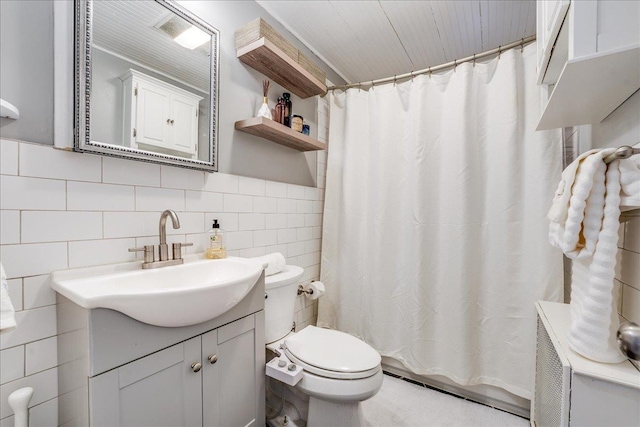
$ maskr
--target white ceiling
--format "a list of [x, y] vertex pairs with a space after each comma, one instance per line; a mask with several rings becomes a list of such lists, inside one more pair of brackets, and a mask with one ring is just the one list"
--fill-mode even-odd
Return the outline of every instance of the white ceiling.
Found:
[[445, 63], [504, 45], [535, 34], [536, 10], [535, 0], [507, 1], [475, 1], [469, 0], [447, 1], [394, 1], [380, 0], [360, 1], [338, 0], [281, 1], [257, 0], [258, 3], [329, 65], [349, 83], [365, 81], [397, 75]]
[[209, 93], [210, 67], [210, 58], [199, 49], [192, 50], [182, 47], [166, 34], [153, 27], [162, 19], [173, 13], [154, 1], [121, 1], [97, 1], [93, 3], [93, 44], [106, 51], [142, 65], [206, 93]]

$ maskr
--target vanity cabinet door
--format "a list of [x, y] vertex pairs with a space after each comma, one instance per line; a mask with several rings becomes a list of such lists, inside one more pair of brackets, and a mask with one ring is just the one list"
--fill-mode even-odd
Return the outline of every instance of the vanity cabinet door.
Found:
[[173, 95], [171, 102], [171, 117], [173, 121], [170, 126], [170, 144], [172, 149], [190, 154], [195, 155], [197, 151], [198, 131], [198, 101], [178, 95]]
[[135, 141], [139, 143], [163, 147], [167, 147], [168, 145], [170, 126], [170, 94], [163, 88], [148, 82], [138, 80], [137, 85], [136, 127], [137, 125]]
[[[263, 411], [259, 411], [259, 405], [264, 403], [264, 398], [257, 402], [261, 384], [257, 384], [256, 368], [258, 363], [257, 356], [258, 346], [262, 346], [261, 350], [264, 354], [264, 341], [260, 345], [256, 339], [255, 315], [251, 315], [224, 326], [203, 336], [202, 340], [203, 375], [203, 426], [213, 426], [236, 427], [264, 425]], [[216, 356], [215, 363], [210, 363], [209, 356]], [[259, 370], [264, 377], [264, 363]], [[258, 422], [259, 415], [263, 418]]]
[[202, 374], [192, 367], [193, 363], [201, 363], [201, 338], [197, 337], [140, 359], [113, 370], [89, 379], [90, 407], [90, 426], [137, 426], [171, 427], [180, 426], [202, 426]]

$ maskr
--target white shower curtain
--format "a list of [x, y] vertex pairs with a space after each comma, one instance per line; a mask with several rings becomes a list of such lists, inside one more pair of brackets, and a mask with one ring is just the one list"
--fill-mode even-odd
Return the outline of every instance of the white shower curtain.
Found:
[[535, 348], [535, 300], [561, 301], [563, 280], [561, 253], [549, 245], [546, 216], [561, 174], [561, 131], [534, 131], [539, 117], [539, 89], [536, 85], [536, 44], [512, 50], [485, 64], [463, 64], [443, 75], [420, 76], [401, 84], [378, 86], [368, 91], [353, 89], [331, 95], [329, 152], [323, 230], [321, 277], [326, 286], [326, 296], [320, 300], [318, 324], [351, 333], [369, 343], [384, 356], [392, 357], [417, 374], [446, 376], [462, 385], [489, 384], [526, 398], [531, 396]]

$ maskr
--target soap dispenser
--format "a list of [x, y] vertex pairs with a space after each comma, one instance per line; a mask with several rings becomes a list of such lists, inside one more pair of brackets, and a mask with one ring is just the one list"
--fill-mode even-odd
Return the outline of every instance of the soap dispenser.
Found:
[[223, 237], [223, 233], [220, 228], [220, 224], [218, 224], [218, 220], [214, 219], [211, 231], [210, 232], [210, 247], [206, 251], [205, 256], [209, 259], [219, 259], [226, 258], [226, 250], [224, 246]]

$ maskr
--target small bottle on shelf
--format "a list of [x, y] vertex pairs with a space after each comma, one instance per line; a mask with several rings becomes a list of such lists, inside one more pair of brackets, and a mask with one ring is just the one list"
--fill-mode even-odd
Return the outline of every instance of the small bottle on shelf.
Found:
[[283, 93], [283, 97], [285, 105], [284, 117], [284, 121], [283, 124], [288, 127], [291, 127], [292, 107], [292, 102], [290, 98], [290, 94], [288, 93]]
[[284, 124], [284, 117], [286, 106], [282, 97], [279, 97], [277, 103], [275, 107], [275, 111], [274, 120], [280, 124]]
[[210, 233], [210, 247], [206, 250], [205, 254], [206, 258], [211, 259], [219, 259], [226, 258], [226, 250], [224, 246], [223, 239], [223, 233], [218, 222], [215, 218]]

